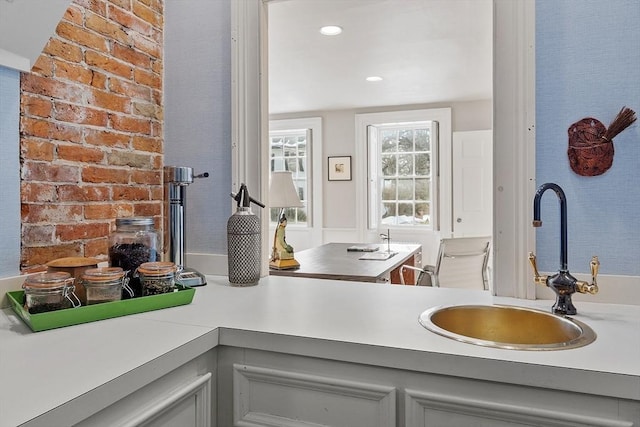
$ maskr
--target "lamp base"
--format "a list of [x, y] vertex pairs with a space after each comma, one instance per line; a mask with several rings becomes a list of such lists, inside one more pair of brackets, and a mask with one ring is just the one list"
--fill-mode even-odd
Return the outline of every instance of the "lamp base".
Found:
[[272, 269], [282, 270], [293, 269], [298, 269], [301, 265], [293, 258], [285, 259], [271, 260], [268, 266]]

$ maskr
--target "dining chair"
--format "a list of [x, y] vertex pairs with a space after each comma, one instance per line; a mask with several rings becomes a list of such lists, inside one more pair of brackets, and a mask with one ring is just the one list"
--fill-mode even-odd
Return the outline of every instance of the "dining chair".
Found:
[[408, 265], [401, 266], [400, 273], [401, 283], [405, 284], [404, 270], [413, 270], [415, 280], [413, 284], [419, 286], [427, 286], [472, 289], [489, 289], [488, 269], [491, 241], [490, 235], [480, 237], [444, 238], [440, 240], [439, 251], [435, 265], [427, 265], [421, 268]]

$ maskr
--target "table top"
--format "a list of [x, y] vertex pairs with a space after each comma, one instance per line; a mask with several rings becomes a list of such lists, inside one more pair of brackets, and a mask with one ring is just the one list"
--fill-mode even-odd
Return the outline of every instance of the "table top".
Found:
[[[387, 274], [406, 262], [412, 257], [421, 251], [421, 245], [408, 243], [393, 243], [389, 245], [389, 249], [396, 254], [385, 260], [364, 260], [360, 259], [363, 255], [385, 253], [388, 249], [387, 244], [337, 243], [328, 243], [321, 246], [294, 253], [295, 258], [301, 264], [299, 269], [282, 270], [270, 269], [270, 275], [315, 278], [372, 282], [382, 281]], [[348, 251], [347, 249], [356, 246], [364, 246], [379, 247], [376, 252]]]

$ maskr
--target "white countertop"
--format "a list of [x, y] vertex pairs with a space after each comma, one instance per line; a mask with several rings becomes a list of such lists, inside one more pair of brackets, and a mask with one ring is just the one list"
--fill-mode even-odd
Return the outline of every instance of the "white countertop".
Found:
[[640, 306], [578, 302], [578, 319], [586, 323], [599, 335], [595, 342], [582, 348], [554, 351], [521, 351], [487, 348], [457, 342], [427, 331], [417, 321], [419, 314], [432, 306], [471, 303], [517, 305], [549, 310], [553, 301], [533, 301], [494, 297], [485, 292], [271, 276], [263, 278], [255, 287], [230, 287], [226, 277], [207, 277], [208, 285], [197, 289], [192, 303], [188, 305], [53, 330], [33, 333], [10, 308], [0, 312], [0, 426], [16, 426], [53, 409], [136, 369], [169, 370], [218, 345], [229, 345], [412, 370], [640, 400]]

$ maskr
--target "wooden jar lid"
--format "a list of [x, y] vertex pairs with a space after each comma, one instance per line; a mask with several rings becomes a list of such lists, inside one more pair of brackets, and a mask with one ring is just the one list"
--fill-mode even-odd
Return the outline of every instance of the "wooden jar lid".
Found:
[[95, 258], [85, 257], [64, 257], [66, 258], [61, 258], [50, 261], [46, 265], [50, 267], [57, 267], [61, 268], [68, 267], [66, 268], [75, 267], [83, 267], [88, 266], [97, 265], [99, 261]]

